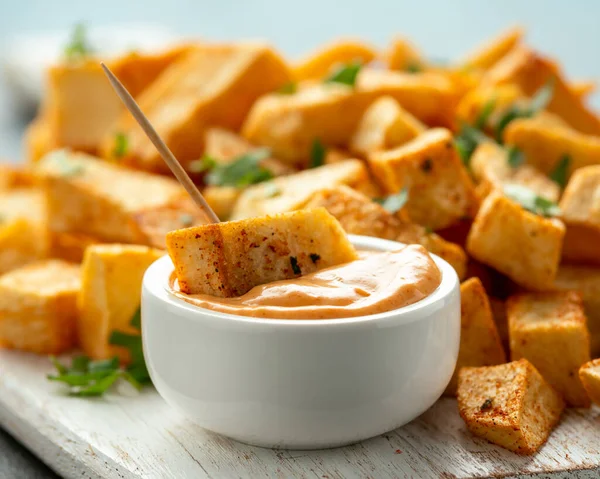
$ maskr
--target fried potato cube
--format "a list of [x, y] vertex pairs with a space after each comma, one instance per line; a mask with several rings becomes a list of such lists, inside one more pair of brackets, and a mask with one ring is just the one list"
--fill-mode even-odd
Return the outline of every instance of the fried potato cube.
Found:
[[600, 164], [600, 137], [582, 134], [568, 127], [549, 123], [539, 118], [531, 118], [529, 119], [518, 119], [509, 123], [504, 133], [504, 139], [507, 144], [515, 146], [524, 153], [528, 163], [547, 174], [552, 172], [563, 157], [569, 156], [568, 175], [582, 167]]
[[600, 264], [600, 165], [581, 168], [573, 173], [560, 202], [561, 218], [565, 223], [567, 228], [563, 246], [563, 258], [575, 262]]
[[560, 220], [544, 218], [529, 212], [498, 192], [493, 192], [484, 200], [475, 219], [467, 240], [467, 252], [479, 261], [490, 266], [504, 274], [521, 286], [535, 290], [542, 290], [552, 285], [558, 268], [565, 229], [564, 225]]
[[175, 269], [181, 291], [193, 294], [208, 294], [221, 297], [241, 296], [255, 286], [274, 281], [294, 278], [320, 269], [355, 260], [358, 256], [337, 220], [323, 208], [315, 208], [276, 215], [202, 226], [175, 231], [167, 234], [167, 247]]
[[461, 284], [461, 335], [459, 353], [456, 368], [452, 378], [444, 394], [455, 396], [458, 384], [458, 376], [460, 369], [464, 367], [488, 366], [506, 363], [506, 355], [502, 345], [500, 337], [494, 321], [488, 297], [479, 278], [471, 278]]
[[390, 149], [401, 145], [413, 139], [425, 131], [426, 127], [417, 119], [401, 107], [395, 99], [388, 96], [384, 96], [375, 101], [365, 112], [361, 119], [357, 128], [350, 140], [350, 149], [358, 154], [364, 155], [376, 151]]
[[407, 244], [421, 244], [431, 252], [443, 258], [453, 266], [460, 278], [464, 277], [466, 272], [467, 260], [466, 254], [460, 246], [446, 241], [434, 233], [427, 232], [426, 228], [420, 225], [401, 220], [398, 216], [391, 213], [365, 195], [344, 185], [324, 189], [315, 193], [304, 208], [310, 208], [323, 207], [338, 220], [348, 234], [371, 236], [396, 241]]
[[[204, 147], [203, 134], [208, 126], [218, 126], [235, 130], [239, 128], [255, 100], [264, 94], [274, 90], [290, 80], [290, 73], [282, 58], [268, 47], [261, 44], [239, 44], [204, 46], [189, 53], [169, 67], [160, 77], [140, 94], [138, 103], [159, 134], [169, 146], [173, 153], [184, 166], [200, 157]], [[103, 144], [103, 156], [111, 159], [114, 146], [114, 135], [121, 132], [127, 139], [127, 150], [120, 160], [126, 164], [151, 172], [168, 172], [168, 168], [151, 142], [129, 113], [123, 113], [112, 133], [107, 136]]]
[[388, 69], [393, 70], [402, 71], [421, 70], [425, 68], [425, 61], [421, 53], [417, 50], [415, 46], [411, 44], [409, 40], [400, 36], [396, 36], [392, 41], [390, 47], [385, 53], [383, 60], [387, 65]]
[[3, 347], [42, 354], [58, 354], [66, 351], [75, 345], [77, 308], [76, 298], [80, 288], [80, 266], [58, 260], [45, 260], [28, 265], [0, 276], [0, 343]]
[[[44, 178], [48, 204], [50, 229], [54, 232], [79, 233], [94, 237], [103, 242], [114, 242], [147, 244], [151, 242], [136, 220], [136, 215], [149, 210], [165, 207], [186, 197], [185, 190], [173, 179], [127, 169], [81, 153], [73, 153], [61, 150], [50, 154], [36, 165], [36, 169]], [[181, 214], [189, 212], [181, 210]], [[181, 223], [177, 227], [186, 225]]]
[[306, 170], [290, 175], [281, 177], [251, 186], [240, 195], [231, 215], [231, 219], [236, 220], [263, 215], [281, 213], [299, 209], [303, 207], [315, 192], [328, 187], [344, 184], [369, 194], [375, 188], [370, 178], [368, 170], [362, 161], [355, 159], [351, 159]]
[[140, 334], [130, 323], [132, 318], [140, 306], [142, 279], [147, 268], [155, 261], [166, 253], [160, 250], [138, 245], [98, 244], [87, 248], [82, 265], [82, 283], [78, 301], [80, 313], [77, 323], [77, 330], [79, 343], [84, 353], [94, 359], [105, 359], [117, 355], [123, 360], [128, 360], [127, 351], [123, 348], [111, 345], [109, 341], [112, 331], [118, 331], [129, 334]]
[[76, 233], [72, 233], [50, 232], [50, 246], [49, 257], [56, 258], [75, 263], [81, 263], [83, 259], [85, 251], [91, 245], [103, 243], [96, 238], [87, 235]]
[[564, 403], [561, 397], [544, 379], [534, 366], [525, 359], [496, 366], [462, 368], [459, 374], [458, 389], [458, 400], [459, 412], [469, 430], [475, 435], [514, 452], [525, 455], [533, 454], [544, 444], [553, 428], [557, 424], [564, 409]]
[[555, 390], [564, 397], [568, 405], [575, 407], [589, 407], [589, 400], [584, 390], [578, 375], [579, 368], [590, 359], [590, 341], [581, 296], [575, 292], [563, 293], [530, 293], [511, 296], [507, 302], [511, 359], [516, 360], [524, 358], [531, 362]]
[[439, 128], [429, 130], [402, 146], [391, 150], [372, 153], [367, 159], [375, 176], [383, 186], [387, 193], [394, 194], [406, 187], [408, 191], [408, 199], [406, 206], [410, 219], [415, 222], [435, 230], [447, 227], [457, 222], [462, 218], [471, 216], [477, 205], [474, 186], [455, 149], [451, 132], [445, 129]]
[[391, 96], [407, 111], [426, 124], [452, 124], [455, 106], [458, 100], [457, 93], [451, 81], [439, 74], [429, 73], [418, 75], [388, 71], [362, 69], [358, 75], [355, 87], [332, 83], [316, 83], [303, 86], [295, 94], [287, 95], [277, 94], [265, 95], [255, 103], [244, 123], [242, 133], [250, 142], [269, 147], [277, 158], [290, 164], [306, 166], [314, 140], [319, 139], [325, 146], [346, 148], [364, 113], [372, 102], [381, 96]]
[[591, 401], [600, 406], [600, 359], [596, 359], [585, 364], [579, 369], [579, 377]]
[[517, 45], [521, 42], [524, 32], [523, 28], [517, 26], [510, 28], [499, 35], [486, 42], [475, 50], [467, 55], [459, 64], [461, 68], [468, 69], [476, 69], [487, 70], [493, 66], [513, 49]]
[[580, 98], [572, 92], [562, 75], [557, 66], [537, 53], [524, 46], [517, 46], [487, 71], [481, 83], [494, 85], [510, 83], [515, 83], [524, 91], [527, 96], [532, 96], [549, 81], [553, 81], [553, 96], [548, 106], [547, 110], [560, 116], [573, 128], [585, 134], [594, 135], [600, 135], [600, 119], [589, 109], [585, 106]]
[[53, 135], [47, 116], [42, 112], [27, 126], [24, 136], [24, 143], [25, 157], [28, 163], [35, 163], [47, 154], [58, 147], [57, 141]]
[[492, 142], [485, 142], [478, 145], [471, 158], [471, 170], [474, 177], [479, 183], [478, 191], [485, 191], [484, 197], [493, 189], [501, 190], [505, 184], [518, 184], [530, 189], [540, 196], [554, 202], [558, 201], [560, 194], [560, 186], [534, 167], [525, 164], [513, 167], [508, 163], [509, 154], [507, 150]]
[[364, 65], [372, 61], [377, 55], [377, 51], [371, 46], [359, 41], [351, 39], [342, 39], [322, 47], [297, 63], [292, 69], [293, 78], [298, 81], [309, 80], [321, 80], [327, 77], [337, 67], [354, 62], [358, 62]]

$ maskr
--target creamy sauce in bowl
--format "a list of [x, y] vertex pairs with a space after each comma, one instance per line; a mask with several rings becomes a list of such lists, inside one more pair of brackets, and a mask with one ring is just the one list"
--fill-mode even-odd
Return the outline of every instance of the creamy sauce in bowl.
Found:
[[250, 317], [276, 319], [331, 319], [373, 315], [398, 309], [420, 301], [435, 291], [441, 283], [441, 273], [434, 261], [424, 248], [418, 245], [408, 245], [394, 251], [378, 252], [360, 252], [358, 260], [325, 269], [293, 279], [273, 282], [258, 286], [239, 297], [223, 298], [200, 294], [190, 295], [180, 292], [173, 276], [170, 283], [172, 293], [191, 304], [203, 308], [224, 313]]

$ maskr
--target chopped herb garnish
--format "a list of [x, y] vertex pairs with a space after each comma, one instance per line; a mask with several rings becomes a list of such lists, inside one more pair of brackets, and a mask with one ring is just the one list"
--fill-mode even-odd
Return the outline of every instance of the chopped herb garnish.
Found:
[[297, 83], [295, 82], [288, 82], [281, 86], [277, 91], [278, 93], [286, 95], [290, 95], [296, 93], [297, 91]]
[[481, 111], [478, 116], [475, 120], [473, 125], [476, 129], [480, 130], [484, 129], [487, 125], [489, 119], [494, 110], [496, 102], [495, 98], [492, 98], [485, 103]]
[[309, 167], [313, 168], [321, 166], [325, 163], [326, 150], [324, 146], [318, 138], [313, 141], [311, 148], [310, 161]]
[[265, 184], [264, 189], [265, 198], [272, 198], [280, 195], [281, 194], [281, 190], [275, 183], [271, 182]]
[[358, 74], [362, 68], [362, 64], [358, 62], [353, 62], [339, 67], [327, 78], [325, 79], [325, 83], [338, 83], [353, 87], [355, 86], [356, 81]]
[[525, 161], [525, 157], [522, 151], [515, 147], [512, 146], [507, 149], [507, 160], [510, 167], [514, 169], [522, 165]]
[[128, 137], [124, 133], [120, 132], [115, 135], [115, 142], [113, 152], [113, 158], [120, 158], [124, 157], [127, 153], [128, 149]]
[[87, 37], [86, 27], [82, 24], [77, 24], [72, 33], [69, 43], [65, 46], [64, 53], [65, 56], [68, 61], [78, 61], [93, 53], [93, 50], [90, 46]]
[[479, 144], [490, 139], [480, 130], [467, 124], [463, 124], [459, 132], [454, 139], [455, 146], [461, 158], [464, 165], [468, 168], [470, 165], [470, 160], [472, 155]]
[[321, 259], [320, 255], [315, 253], [311, 253], [310, 256], [311, 261], [315, 264]]
[[290, 256], [290, 263], [294, 274], [299, 275], [301, 275], [302, 274], [301, 269], [298, 264], [297, 258], [293, 256]]
[[197, 160], [191, 161], [188, 168], [190, 172], [195, 173], [202, 173], [210, 170], [216, 167], [218, 163], [218, 161], [212, 157], [208, 156], [209, 155], [204, 155], [201, 159]]
[[405, 66], [404, 71], [408, 73], [419, 73], [423, 71], [422, 67], [418, 62], [414, 61], [410, 62]]
[[186, 227], [192, 226], [194, 222], [194, 219], [192, 215], [188, 214], [181, 214], [180, 217], [180, 221], [183, 226]]
[[392, 214], [394, 214], [403, 208], [406, 203], [408, 199], [408, 189], [404, 186], [397, 194], [391, 195], [385, 198], [377, 198], [373, 200], [382, 205], [382, 207]]
[[210, 185], [225, 186], [244, 187], [272, 179], [273, 175], [271, 171], [261, 166], [260, 163], [271, 156], [270, 150], [266, 148], [261, 148], [253, 150], [238, 157], [230, 162], [222, 163], [215, 163], [208, 171], [206, 178], [206, 183]]
[[491, 398], [487, 398], [481, 406], [480, 409], [481, 411], [485, 411], [491, 409], [492, 407], [493, 402]]
[[[50, 358], [57, 371], [57, 374], [47, 376], [49, 380], [65, 383], [68, 387], [70, 395], [83, 397], [100, 396], [109, 390], [114, 383], [120, 379], [125, 380], [138, 389], [144, 384], [150, 383], [150, 378], [143, 358], [141, 337], [114, 331], [111, 336], [111, 344], [123, 346], [129, 350], [131, 362], [127, 368], [121, 368], [118, 356], [110, 359], [93, 361], [89, 357], [81, 355], [73, 358], [70, 366], [63, 364], [54, 357]], [[139, 308], [130, 322], [131, 326], [139, 330], [141, 325]]]
[[549, 177], [562, 188], [565, 188], [568, 178], [568, 171], [571, 163], [571, 159], [569, 155], [563, 155], [556, 165], [553, 171], [550, 173]]
[[532, 190], [523, 186], [515, 184], [507, 184], [504, 188], [504, 192], [507, 197], [520, 204], [522, 207], [531, 212], [546, 217], [551, 217], [559, 215], [561, 212], [557, 204], [552, 201], [538, 195]]

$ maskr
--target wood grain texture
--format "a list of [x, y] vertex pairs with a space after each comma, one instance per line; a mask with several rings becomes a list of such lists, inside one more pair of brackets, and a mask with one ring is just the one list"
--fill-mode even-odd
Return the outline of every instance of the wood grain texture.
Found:
[[452, 478], [493, 477], [596, 478], [600, 476], [600, 409], [569, 410], [544, 447], [534, 457], [521, 457], [473, 437], [468, 432], [458, 414], [455, 399], [443, 399], [422, 416], [408, 425], [393, 432], [349, 447], [322, 451], [277, 451], [248, 446], [208, 432], [191, 423], [168, 406], [151, 387], [136, 397], [113, 396], [90, 400], [65, 397], [58, 385], [47, 382], [44, 375], [52, 370], [47, 358], [0, 350], [0, 424], [25, 444], [58, 473], [67, 478], [235, 478], [239, 477], [296, 478]]

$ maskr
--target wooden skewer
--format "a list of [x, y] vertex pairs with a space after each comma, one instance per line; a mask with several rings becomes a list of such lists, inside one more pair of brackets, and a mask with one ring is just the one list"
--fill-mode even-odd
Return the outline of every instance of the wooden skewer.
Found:
[[163, 159], [178, 180], [198, 206], [202, 209], [213, 223], [221, 222], [218, 217], [206, 201], [202, 194], [194, 184], [179, 162], [158, 134], [131, 95], [117, 78], [105, 64], [101, 62], [102, 67], [116, 93], [152, 142]]

